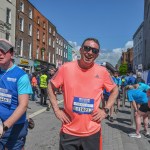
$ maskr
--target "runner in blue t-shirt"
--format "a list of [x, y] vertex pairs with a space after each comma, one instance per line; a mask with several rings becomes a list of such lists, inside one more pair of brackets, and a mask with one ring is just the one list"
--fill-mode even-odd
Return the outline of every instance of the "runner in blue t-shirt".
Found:
[[[134, 89], [134, 86], [130, 85], [126, 87], [127, 91], [127, 94], [129, 102], [131, 102], [131, 103], [133, 107], [135, 112], [136, 128], [136, 133], [133, 133], [129, 134], [130, 137], [141, 138], [140, 132], [141, 122], [141, 116], [143, 116], [144, 124], [144, 129], [146, 137], [148, 134], [149, 136], [148, 127], [148, 114], [150, 114], [150, 107], [148, 105], [149, 102], [147, 101], [150, 101], [148, 98], [150, 92], [150, 88], [148, 91], [147, 89], [147, 93], [144, 92], [139, 89]], [[140, 106], [138, 109], [138, 104], [140, 104]]]

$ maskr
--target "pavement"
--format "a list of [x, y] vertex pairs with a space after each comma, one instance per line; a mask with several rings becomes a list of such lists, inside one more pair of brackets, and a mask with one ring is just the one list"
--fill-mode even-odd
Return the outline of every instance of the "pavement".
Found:
[[[103, 145], [103, 150], [150, 150], [150, 138], [145, 137], [142, 133], [142, 137], [140, 139], [134, 138], [129, 137], [128, 134], [135, 131], [135, 127], [131, 125], [131, 110], [129, 102], [126, 102], [126, 106], [124, 107], [125, 108], [121, 107], [119, 112], [116, 114], [114, 116], [115, 119], [113, 123], [109, 122], [106, 118], [102, 123], [102, 127]], [[40, 114], [41, 113], [45, 113], [46, 109], [47, 108], [42, 106], [38, 103], [40, 102], [36, 102], [30, 101], [29, 103], [29, 107], [32, 109], [28, 109], [28, 113], [27, 114], [31, 116], [36, 118], [35, 116]], [[58, 95], [57, 100], [58, 98], [58, 104], [59, 102], [61, 106], [62, 104], [62, 99], [63, 101], [62, 95]], [[58, 150], [56, 148], [52, 148], [52, 150]], [[55, 143], [55, 145], [58, 145], [60, 143]], [[52, 113], [54, 112], [51, 109]], [[143, 130], [143, 126], [142, 129], [140, 130]], [[56, 135], [59, 136], [59, 134]], [[150, 132], [150, 127], [149, 130]]]

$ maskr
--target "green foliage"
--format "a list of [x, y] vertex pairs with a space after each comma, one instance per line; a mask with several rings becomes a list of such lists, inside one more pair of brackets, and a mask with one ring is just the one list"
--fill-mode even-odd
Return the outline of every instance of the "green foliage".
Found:
[[119, 68], [120, 75], [126, 75], [128, 67], [127, 68], [127, 63], [123, 63], [125, 64], [122, 64]]

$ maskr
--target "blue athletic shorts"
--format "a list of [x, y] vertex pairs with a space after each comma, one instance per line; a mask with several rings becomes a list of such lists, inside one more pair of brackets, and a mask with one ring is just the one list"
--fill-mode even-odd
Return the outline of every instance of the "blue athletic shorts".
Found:
[[26, 123], [18, 124], [16, 124], [7, 130], [0, 140], [0, 150], [5, 150], [6, 147], [7, 149], [8, 150], [22, 150], [23, 146], [24, 147], [26, 139], [26, 136], [28, 132], [28, 121], [24, 122]]

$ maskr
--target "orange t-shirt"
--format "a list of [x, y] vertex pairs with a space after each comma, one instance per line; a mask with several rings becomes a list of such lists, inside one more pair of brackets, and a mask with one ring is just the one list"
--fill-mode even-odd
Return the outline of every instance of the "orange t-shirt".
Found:
[[67, 124], [63, 124], [61, 130], [65, 133], [76, 136], [88, 136], [94, 134], [100, 130], [101, 126], [101, 125], [93, 121], [92, 120], [91, 112], [97, 110], [99, 107], [101, 99], [101, 96], [104, 88], [108, 91], [110, 91], [116, 86], [106, 68], [98, 65], [99, 64], [93, 64], [95, 65], [91, 68], [87, 70], [82, 69], [78, 66], [78, 62], [77, 61], [73, 61], [73, 62], [66, 63], [62, 66], [60, 67], [58, 71], [51, 80], [51, 81], [56, 88], [60, 86], [62, 87], [64, 99], [64, 108], [71, 118], [71, 123]]

